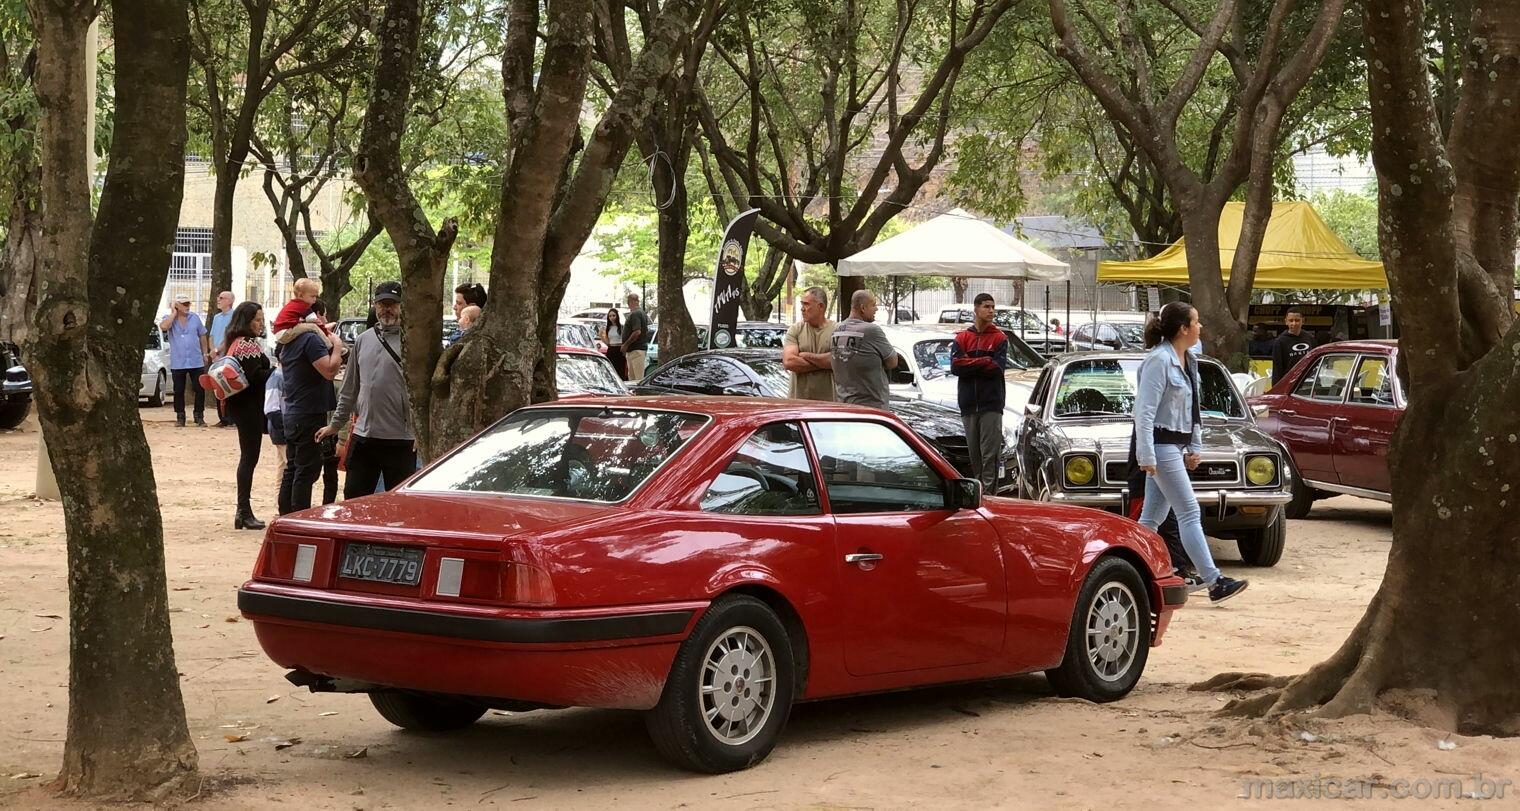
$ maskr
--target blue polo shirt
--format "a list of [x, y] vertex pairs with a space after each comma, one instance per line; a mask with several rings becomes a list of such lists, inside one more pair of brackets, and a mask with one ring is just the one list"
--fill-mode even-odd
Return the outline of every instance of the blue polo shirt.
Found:
[[168, 333], [170, 356], [170, 367], [175, 370], [203, 368], [206, 364], [200, 340], [207, 332], [203, 323], [196, 313], [190, 311], [183, 320], [176, 317], [171, 321]]
[[230, 323], [231, 311], [225, 313], [219, 312], [213, 316], [210, 329], [210, 340], [214, 351], [220, 351], [225, 338], [226, 332]]

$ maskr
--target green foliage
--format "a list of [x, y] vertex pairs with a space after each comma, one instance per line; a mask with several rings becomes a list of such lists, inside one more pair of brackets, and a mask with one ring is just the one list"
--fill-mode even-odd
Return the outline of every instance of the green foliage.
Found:
[[[605, 209], [593, 236], [600, 247], [597, 257], [602, 263], [601, 273], [636, 289], [642, 287], [652, 290], [657, 286], [659, 259], [657, 215], [653, 206], [618, 206]], [[712, 275], [725, 223], [720, 222], [714, 205], [709, 197], [693, 202], [688, 208], [689, 235], [685, 255], [684, 279], [688, 281], [707, 278]], [[767, 246], [757, 237], [752, 237], [748, 250], [748, 263], [752, 268]]]
[[1370, 188], [1359, 193], [1340, 190], [1315, 195], [1309, 200], [1326, 224], [1362, 258], [1377, 261], [1381, 260], [1378, 239], [1378, 204], [1374, 188]]

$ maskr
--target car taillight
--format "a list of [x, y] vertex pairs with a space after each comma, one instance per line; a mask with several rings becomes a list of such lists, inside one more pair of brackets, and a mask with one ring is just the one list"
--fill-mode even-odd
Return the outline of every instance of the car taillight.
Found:
[[526, 605], [537, 606], [550, 605], [555, 602], [555, 590], [547, 567], [539, 560], [531, 547], [510, 544], [506, 551], [507, 562], [502, 573], [503, 603], [511, 605]]
[[266, 541], [255, 574], [256, 578], [327, 587], [332, 544], [326, 539], [309, 538], [294, 536], [271, 535]]

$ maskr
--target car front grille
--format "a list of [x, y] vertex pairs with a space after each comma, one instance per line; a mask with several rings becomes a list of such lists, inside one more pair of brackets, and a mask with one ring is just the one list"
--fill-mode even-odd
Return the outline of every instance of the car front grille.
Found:
[[[1196, 483], [1216, 484], [1236, 482], [1239, 477], [1237, 462], [1231, 461], [1205, 461], [1195, 470], [1189, 472], [1190, 480]], [[1106, 462], [1104, 468], [1104, 477], [1107, 482], [1115, 484], [1127, 484], [1130, 468], [1127, 461], [1114, 460]]]

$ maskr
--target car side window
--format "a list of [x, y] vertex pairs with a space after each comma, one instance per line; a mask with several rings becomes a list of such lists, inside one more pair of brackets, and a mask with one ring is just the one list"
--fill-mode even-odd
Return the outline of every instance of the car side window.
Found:
[[748, 439], [714, 481], [702, 499], [701, 510], [708, 512], [739, 515], [818, 515], [821, 511], [815, 478], [798, 423], [778, 423], [763, 427]]
[[1382, 406], [1394, 406], [1394, 401], [1392, 386], [1392, 377], [1389, 373], [1387, 359], [1379, 356], [1363, 356], [1358, 367], [1354, 383], [1349, 394], [1349, 401], [1353, 403]]
[[[1346, 387], [1350, 381], [1356, 360], [1355, 355], [1325, 355], [1311, 373], [1302, 380], [1294, 393], [1317, 400], [1339, 402], [1343, 398]], [[1307, 394], [1303, 393], [1306, 384], [1310, 387]]]
[[1093, 332], [1092, 325], [1084, 325], [1077, 329], [1072, 336], [1074, 340], [1089, 342], [1093, 341]]
[[943, 479], [895, 430], [879, 423], [836, 421], [809, 422], [832, 512], [840, 514], [942, 510], [944, 506]]

